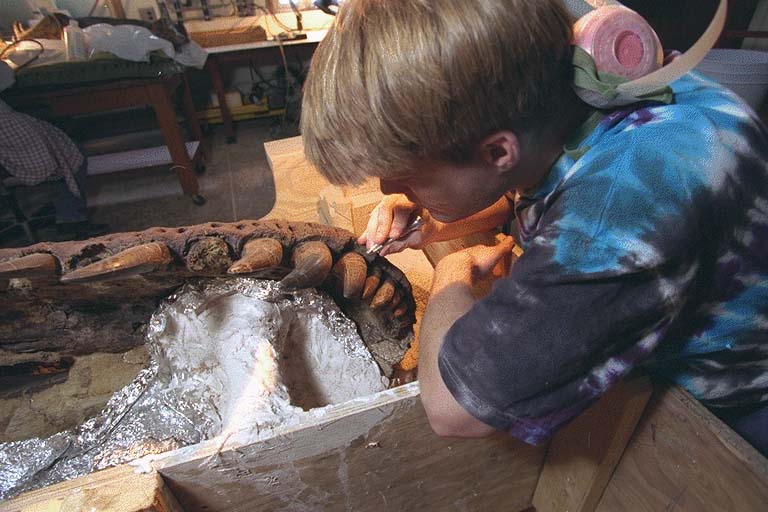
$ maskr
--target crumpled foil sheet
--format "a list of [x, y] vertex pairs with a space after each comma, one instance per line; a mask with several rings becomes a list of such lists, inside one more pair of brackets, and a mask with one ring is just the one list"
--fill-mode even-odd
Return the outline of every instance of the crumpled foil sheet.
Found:
[[[97, 470], [125, 463], [148, 454], [160, 453], [215, 437], [222, 425], [215, 420], [217, 413], [215, 400], [189, 400], [175, 387], [167, 385], [174, 376], [163, 370], [168, 367], [167, 351], [172, 349], [157, 342], [168, 320], [167, 310], [171, 304], [183, 301], [183, 311], [201, 315], [213, 303], [223, 297], [237, 293], [276, 304], [281, 307], [303, 310], [317, 316], [347, 351], [360, 351], [360, 345], [352, 341], [358, 337], [355, 324], [345, 316], [330, 297], [312, 288], [285, 293], [277, 281], [237, 278], [203, 280], [187, 283], [160, 305], [150, 321], [146, 339], [151, 360], [149, 367], [141, 371], [131, 383], [113, 395], [101, 413], [73, 430], [59, 433], [45, 439], [37, 438], [0, 444], [0, 499], [5, 500], [24, 492], [81, 476]], [[194, 370], [185, 375], [174, 378], [194, 378]], [[359, 355], [370, 358], [369, 353]]]

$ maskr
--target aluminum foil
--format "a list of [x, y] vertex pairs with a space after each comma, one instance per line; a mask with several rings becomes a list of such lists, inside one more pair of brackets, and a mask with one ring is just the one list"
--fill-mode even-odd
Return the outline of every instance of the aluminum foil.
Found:
[[[7, 499], [21, 493], [124, 463], [149, 454], [160, 453], [215, 437], [221, 432], [222, 426], [215, 391], [203, 397], [189, 392], [184, 383], [196, 378], [196, 368], [184, 368], [174, 364], [174, 343], [163, 342], [162, 334], [174, 320], [171, 309], [179, 308], [187, 314], [203, 316], [219, 301], [236, 293], [316, 316], [353, 357], [372, 360], [371, 355], [360, 342], [355, 324], [345, 316], [330, 297], [314, 289], [285, 292], [276, 281], [237, 278], [190, 281], [162, 303], [150, 320], [146, 340], [151, 363], [128, 385], [113, 395], [102, 412], [71, 431], [61, 432], [45, 439], [37, 438], [0, 444], [0, 499]], [[382, 388], [386, 384], [382, 376]]]

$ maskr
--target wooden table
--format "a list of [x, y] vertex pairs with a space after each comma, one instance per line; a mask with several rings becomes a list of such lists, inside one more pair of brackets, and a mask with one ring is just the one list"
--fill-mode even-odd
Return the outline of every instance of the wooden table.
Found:
[[196, 160], [203, 157], [201, 149], [192, 157], [188, 154], [184, 136], [180, 128], [172, 100], [177, 90], [181, 87], [184, 111], [192, 133], [196, 139], [202, 142], [203, 138], [187, 82], [184, 74], [176, 74], [156, 79], [145, 79], [121, 80], [104, 83], [81, 85], [42, 90], [9, 90], [4, 95], [4, 99], [17, 110], [31, 110], [55, 117], [60, 117], [101, 112], [124, 108], [148, 106], [152, 107], [172, 160], [172, 170], [175, 171], [184, 194], [189, 195], [196, 204], [202, 204], [206, 201], [200, 193], [198, 181], [195, 172]]
[[275, 62], [281, 64], [280, 49], [281, 45], [284, 51], [306, 57], [310, 56], [319, 42], [323, 39], [327, 30], [306, 31], [307, 38], [303, 39], [279, 41], [271, 40], [206, 48], [208, 55], [205, 66], [217, 95], [227, 143], [236, 143], [236, 136], [232, 116], [226, 101], [226, 90], [221, 75], [220, 64], [229, 63], [240, 63], [255, 60], [262, 62]]

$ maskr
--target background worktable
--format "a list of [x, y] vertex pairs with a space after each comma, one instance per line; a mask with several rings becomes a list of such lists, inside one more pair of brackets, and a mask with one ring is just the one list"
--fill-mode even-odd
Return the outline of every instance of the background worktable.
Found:
[[184, 73], [176, 73], [156, 78], [124, 79], [99, 83], [59, 86], [55, 88], [11, 89], [3, 93], [3, 99], [17, 110], [31, 112], [44, 117], [63, 117], [96, 113], [126, 108], [149, 106], [153, 109], [172, 161], [172, 167], [185, 194], [192, 197], [195, 202], [201, 204], [202, 200], [195, 171], [197, 157], [202, 157], [202, 145], [196, 145], [197, 151], [190, 156], [174, 107], [173, 98], [180, 87], [186, 120], [194, 137], [202, 143], [203, 137]]

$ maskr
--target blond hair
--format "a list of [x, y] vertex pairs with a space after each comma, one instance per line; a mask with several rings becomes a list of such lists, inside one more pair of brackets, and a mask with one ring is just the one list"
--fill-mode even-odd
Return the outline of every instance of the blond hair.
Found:
[[304, 90], [301, 125], [306, 157], [334, 184], [356, 184], [368, 177], [392, 178], [411, 174], [420, 161], [444, 160], [459, 163], [471, 158], [473, 148], [484, 136], [501, 129], [532, 133], [553, 123], [571, 86], [570, 45], [572, 21], [560, 0], [346, 0], [333, 26], [315, 52]]

